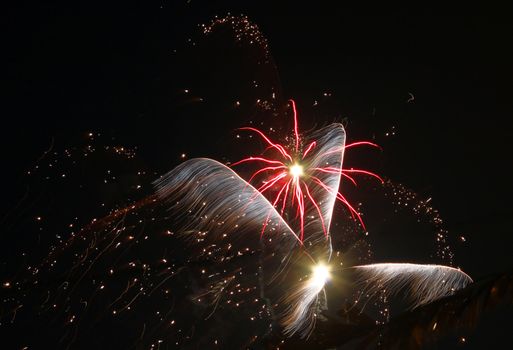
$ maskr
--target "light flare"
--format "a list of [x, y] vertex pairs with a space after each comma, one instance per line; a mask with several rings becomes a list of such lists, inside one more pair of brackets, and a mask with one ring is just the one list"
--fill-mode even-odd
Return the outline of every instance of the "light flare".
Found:
[[289, 167], [289, 174], [297, 181], [298, 178], [304, 175], [304, 170], [302, 165], [296, 163]]
[[330, 270], [329, 266], [322, 263], [319, 263], [312, 268], [312, 275], [309, 280], [309, 282], [311, 285], [320, 289], [324, 288], [324, 286], [328, 281], [331, 277]]

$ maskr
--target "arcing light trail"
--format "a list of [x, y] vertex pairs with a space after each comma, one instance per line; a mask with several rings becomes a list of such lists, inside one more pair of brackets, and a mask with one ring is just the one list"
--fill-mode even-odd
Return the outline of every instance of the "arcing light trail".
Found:
[[330, 267], [321, 262], [313, 266], [309, 278], [301, 282], [285, 297], [284, 302], [287, 305], [282, 322], [284, 326], [284, 334], [290, 336], [299, 332], [305, 335], [310, 334], [313, 330], [316, 318], [315, 313], [318, 309], [311, 306], [317, 303], [319, 293], [323, 291], [326, 283], [331, 277]]
[[[268, 145], [264, 153], [269, 150], [274, 150], [275, 157], [269, 158], [262, 156], [252, 156], [233, 163], [232, 167], [245, 163], [253, 162], [265, 165], [253, 173], [248, 182], [250, 183], [260, 177], [262, 185], [256, 188], [261, 194], [274, 191], [274, 197], [270, 199], [275, 207], [281, 203], [281, 215], [289, 205], [296, 208], [295, 216], [300, 222], [300, 231], [299, 238], [302, 243], [304, 239], [305, 214], [308, 203], [314, 207], [320, 220], [324, 235], [327, 239], [329, 233], [324, 221], [317, 194], [319, 188], [324, 190], [341, 202], [347, 207], [353, 218], [357, 219], [365, 230], [365, 225], [360, 214], [338, 190], [329, 186], [318, 177], [318, 173], [333, 174], [342, 176], [356, 185], [356, 181], [352, 175], [368, 175], [377, 179], [383, 184], [384, 180], [373, 172], [359, 169], [344, 169], [341, 161], [339, 167], [327, 164], [317, 167], [309, 166], [311, 157], [321, 157], [338, 153], [342, 157], [345, 150], [352, 147], [364, 145], [379, 148], [376, 144], [366, 141], [355, 142], [350, 144], [333, 145], [330, 149], [319, 154], [313, 154], [318, 144], [317, 140], [312, 140], [305, 146], [299, 132], [297, 111], [295, 101], [289, 100], [293, 114], [294, 125], [293, 129], [294, 137], [294, 144], [288, 147], [272, 141], [265, 133], [255, 127], [244, 127], [239, 129], [257, 133]], [[262, 236], [268, 223], [265, 219], [261, 233]], [[319, 187], [312, 191], [311, 186]]]
[[[413, 307], [448, 295], [472, 282], [470, 278], [461, 271], [446, 266], [385, 263], [355, 266], [329, 271], [332, 248], [330, 229], [335, 201], [341, 201], [353, 216], [365, 228], [360, 214], [339, 191], [341, 179], [347, 179], [356, 185], [355, 175], [367, 175], [382, 181], [381, 177], [369, 171], [342, 167], [345, 149], [360, 146], [380, 147], [371, 142], [363, 141], [345, 144], [346, 135], [343, 125], [335, 123], [303, 136], [299, 132], [295, 102], [290, 100], [294, 119], [293, 140], [288, 146], [277, 143], [260, 130], [252, 127], [241, 128], [259, 135], [267, 145], [262, 155], [245, 158], [228, 166], [211, 159], [203, 158], [189, 159], [156, 181], [157, 195], [171, 206], [172, 210], [184, 217], [182, 231], [201, 253], [223, 246], [240, 247], [241, 251], [259, 252], [266, 258], [261, 260], [259, 276], [262, 288], [269, 288], [279, 292], [273, 297], [276, 302], [271, 306], [276, 312], [285, 335], [306, 337], [313, 331], [318, 314], [327, 308], [325, 285], [333, 275], [333, 282], [342, 279], [348, 270], [354, 271], [359, 278], [356, 284], [369, 298], [378, 295], [392, 296], [404, 288], [410, 293]], [[262, 165], [245, 180], [231, 168], [244, 163], [253, 163]], [[314, 269], [306, 276], [302, 273], [304, 266], [293, 269], [291, 261], [301, 261]], [[296, 276], [285, 285], [274, 288], [269, 287], [282, 284], [288, 275]], [[266, 277], [265, 270], [275, 271]], [[211, 286], [224, 285], [221, 280]], [[281, 273], [280, 282], [274, 277]], [[387, 288], [382, 288], [384, 280]]]

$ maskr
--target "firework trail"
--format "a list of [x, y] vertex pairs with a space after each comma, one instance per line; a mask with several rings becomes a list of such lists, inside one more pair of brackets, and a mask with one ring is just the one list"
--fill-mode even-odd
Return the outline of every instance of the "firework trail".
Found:
[[379, 263], [352, 267], [360, 276], [358, 283], [361, 287], [361, 293], [376, 297], [382, 290], [386, 290], [386, 296], [392, 296], [402, 291], [406, 291], [409, 304], [409, 308], [415, 308], [421, 305], [429, 303], [442, 297], [450, 295], [457, 289], [461, 289], [472, 283], [472, 279], [462, 271], [452, 267], [440, 265], [400, 263]]
[[327, 309], [326, 298], [326, 294], [319, 294], [324, 291], [324, 287], [330, 278], [330, 274], [329, 267], [321, 263], [313, 266], [309, 277], [299, 283], [283, 299], [283, 303], [286, 305], [282, 321], [284, 328], [283, 333], [289, 337], [297, 333], [304, 337], [310, 335], [314, 330], [317, 314]]
[[[169, 211], [184, 219], [180, 232], [196, 254], [202, 254], [206, 245], [209, 252], [212, 247], [232, 245], [236, 247], [245, 247], [264, 255], [262, 271], [279, 271], [287, 277], [294, 274], [291, 270], [290, 261], [305, 260], [308, 265], [315, 264], [316, 260], [304, 249], [298, 249], [302, 243], [300, 239], [283, 219], [276, 209], [262, 194], [226, 166], [214, 160], [202, 158], [185, 161], [156, 182], [157, 194], [170, 205]], [[277, 308], [284, 325], [288, 325], [288, 333], [292, 334], [303, 329], [312, 330], [313, 315], [312, 307], [325, 283], [318, 282], [309, 284], [287, 297]], [[271, 274], [263, 278], [263, 285], [274, 287], [265, 292], [264, 297], [277, 301], [281, 298], [289, 280], [276, 283], [276, 274]], [[260, 231], [264, 219], [265, 223], [265, 240], [255, 233]], [[220, 280], [215, 286], [223, 285]], [[291, 303], [297, 306], [290, 308]], [[327, 244], [323, 250], [327, 252]]]
[[[66, 325], [60, 343], [72, 345], [78, 334], [82, 339], [88, 337], [84, 324], [112, 330], [111, 318], [133, 317], [140, 320], [140, 334], [135, 346], [158, 348], [162, 342], [182, 348], [211, 348], [224, 341], [215, 323], [238, 331], [228, 335], [232, 344], [243, 344], [246, 349], [276, 330], [288, 337], [309, 337], [328, 306], [327, 283], [335, 284], [353, 274], [357, 275], [353, 285], [359, 301], [364, 298], [368, 301], [379, 296], [391, 297], [404, 291], [411, 309], [448, 295], [472, 282], [464, 272], [448, 266], [386, 263], [340, 267], [332, 261], [332, 238], [348, 233], [332, 226], [335, 204], [338, 200], [359, 228], [366, 229], [361, 214], [339, 190], [347, 184], [356, 186], [359, 175], [384, 181], [373, 172], [342, 166], [346, 151], [359, 147], [380, 147], [371, 142], [363, 141], [346, 144], [346, 133], [342, 124], [336, 123], [308, 133], [301, 133], [295, 101], [289, 100], [286, 108], [295, 123], [279, 143], [255, 126], [239, 129], [262, 140], [266, 147], [261, 153], [227, 165], [208, 158], [196, 158], [184, 162], [154, 182], [155, 192], [88, 225], [49, 255], [41, 266], [29, 266], [30, 289], [53, 272], [63, 275], [57, 288], [45, 290], [39, 311], [60, 313], [54, 318]], [[206, 35], [221, 25], [233, 26], [238, 43], [249, 39], [255, 47], [263, 47], [265, 60], [271, 60], [266, 39], [246, 17], [227, 16], [202, 27]], [[131, 339], [115, 339], [115, 346], [135, 347]], [[16, 312], [26, 310], [16, 302], [8, 319], [20, 319]], [[115, 153], [133, 157], [125, 148], [111, 148]], [[266, 106], [275, 103], [264, 99], [259, 103]], [[65, 267], [56, 270], [57, 260]], [[280, 92], [272, 92], [273, 101]]]
[[[240, 240], [254, 249], [259, 246], [259, 241], [266, 246], [260, 251], [278, 258], [280, 267], [273, 267], [279, 273], [287, 275], [282, 279], [291, 284], [291, 276], [299, 276], [291, 260], [305, 260], [313, 269], [308, 275], [299, 277], [299, 282], [292, 282], [294, 289], [278, 288], [281, 292], [276, 308], [281, 320], [284, 334], [291, 336], [297, 333], [302, 337], [308, 337], [313, 331], [317, 315], [327, 306], [321, 302], [325, 285], [330, 278], [329, 265], [332, 249], [329, 232], [335, 201], [340, 200], [363, 225], [360, 215], [338, 191], [342, 175], [354, 181], [347, 173], [361, 173], [382, 179], [369, 171], [352, 169], [345, 171], [342, 166], [344, 150], [350, 147], [371, 144], [363, 141], [345, 146], [345, 130], [341, 124], [332, 124], [309, 135], [304, 144], [298, 131], [295, 105], [292, 101], [294, 120], [294, 136], [291, 149], [274, 142], [256, 128], [243, 128], [258, 134], [267, 143], [269, 152], [274, 151], [274, 157], [257, 156], [246, 158], [231, 166], [252, 162], [264, 163], [264, 167], [253, 173], [247, 182], [228, 167], [216, 161], [204, 158], [192, 159], [183, 163], [155, 183], [158, 196], [169, 204], [169, 209], [183, 218], [182, 233], [192, 246], [198, 243], [213, 245]], [[357, 282], [362, 288], [362, 293], [371, 298], [380, 292], [388, 298], [403, 289], [407, 289], [413, 308], [449, 294], [471, 282], [470, 277], [458, 270], [450, 267], [434, 265], [392, 264], [357, 265], [349, 268], [360, 276]], [[269, 174], [258, 188], [250, 183], [262, 173]], [[271, 280], [265, 279], [266, 286], [278, 278], [273, 274]], [[254, 234], [260, 230], [260, 236]]]
[[201, 242], [205, 244], [220, 244], [223, 240], [228, 241], [244, 240], [245, 245], [259, 246], [260, 236], [253, 234], [260, 229], [262, 218], [267, 218], [266, 232], [268, 240], [288, 251], [294, 249], [299, 243], [299, 238], [289, 226], [283, 220], [277, 211], [263, 195], [245, 181], [230, 168], [214, 160], [205, 158], [196, 158], [184, 162], [156, 182], [157, 194], [170, 205], [169, 210], [183, 218], [183, 225], [181, 231], [186, 240], [192, 239], [191, 244]]

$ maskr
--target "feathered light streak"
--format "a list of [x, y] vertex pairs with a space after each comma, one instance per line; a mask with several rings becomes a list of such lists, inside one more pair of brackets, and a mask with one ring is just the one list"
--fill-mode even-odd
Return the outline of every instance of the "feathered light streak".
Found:
[[[155, 182], [158, 196], [165, 201], [169, 202], [172, 210], [184, 219], [182, 233], [191, 245], [220, 244], [224, 241], [237, 242], [257, 249], [260, 238], [254, 234], [262, 222], [266, 222], [265, 230], [266, 238], [260, 242], [268, 246], [271, 256], [277, 256], [281, 265], [286, 265], [294, 253], [305, 258], [308, 263], [316, 266], [308, 278], [295, 285], [294, 289], [283, 297], [283, 291], [290, 287], [280, 286], [275, 300], [280, 299], [285, 310], [278, 312], [279, 320], [288, 336], [299, 332], [303, 337], [309, 335], [313, 329], [319, 307], [318, 296], [328, 278], [328, 269], [323, 265], [316, 265], [317, 261], [306, 249], [299, 249], [300, 239], [283, 219], [276, 209], [260, 192], [237, 175], [233, 170], [218, 162], [210, 159], [202, 158], [186, 161]], [[217, 307], [224, 289], [215, 288], [215, 291], [208, 291], [202, 295], [215, 295], [212, 310]], [[277, 271], [286, 272], [288, 266], [278, 266]], [[261, 281], [266, 285], [273, 282], [275, 275], [269, 280]], [[318, 207], [320, 217], [323, 209]], [[221, 282], [213, 285], [225, 285]]]
[[330, 278], [329, 266], [319, 263], [312, 268], [312, 272], [308, 278], [301, 282], [284, 298], [283, 302], [287, 305], [282, 321], [284, 328], [284, 334], [291, 336], [298, 333], [304, 338], [309, 336], [314, 329], [318, 311], [326, 309], [326, 305], [320, 305], [319, 294], [324, 290], [325, 284]]
[[435, 300], [452, 294], [457, 290], [461, 289], [472, 283], [472, 279], [461, 270], [451, 267], [441, 265], [421, 264], [399, 263], [380, 263], [368, 265], [356, 266], [351, 268], [359, 275], [358, 283], [361, 287], [361, 293], [373, 297], [383, 292], [388, 297], [395, 295], [401, 291], [405, 291], [410, 303], [410, 308], [415, 308], [421, 305], [429, 303]]
[[184, 221], [182, 232], [188, 233], [207, 232], [201, 239], [211, 242], [218, 242], [223, 239], [234, 238], [244, 239], [247, 244], [258, 246], [259, 236], [255, 237], [254, 233], [263, 220], [267, 220], [266, 230], [272, 239], [285, 244], [289, 250], [299, 243], [299, 238], [265, 197], [251, 185], [241, 178], [232, 170], [226, 166], [214, 160], [205, 158], [194, 158], [183, 163], [155, 182], [157, 193], [161, 199], [170, 202], [172, 211], [179, 212]]

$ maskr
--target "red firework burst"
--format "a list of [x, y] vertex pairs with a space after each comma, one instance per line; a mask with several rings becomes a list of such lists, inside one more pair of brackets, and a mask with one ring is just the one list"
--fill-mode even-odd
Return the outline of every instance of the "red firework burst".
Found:
[[[283, 214], [288, 205], [296, 209], [296, 216], [300, 223], [300, 232], [299, 239], [302, 244], [304, 238], [305, 208], [308, 203], [314, 206], [320, 219], [324, 235], [328, 237], [328, 230], [325, 224], [319, 203], [314, 197], [309, 186], [314, 183], [344, 204], [350, 212], [352, 217], [360, 223], [363, 229], [366, 229], [361, 215], [339, 191], [330, 187], [317, 176], [320, 173], [335, 174], [347, 179], [356, 185], [356, 181], [352, 175], [368, 175], [377, 179], [382, 183], [384, 182], [381, 177], [372, 172], [360, 169], [337, 167], [330, 166], [305, 168], [302, 164], [311, 155], [311, 151], [317, 147], [317, 140], [311, 141], [306, 147], [302, 147], [302, 142], [298, 128], [297, 110], [294, 100], [289, 100], [292, 109], [294, 122], [294, 140], [292, 146], [287, 146], [274, 142], [262, 131], [253, 127], [244, 127], [239, 129], [257, 133], [268, 146], [263, 153], [273, 150], [276, 157], [250, 156], [232, 164], [232, 168], [244, 163], [253, 162], [264, 165], [254, 172], [247, 182], [252, 183], [256, 177], [265, 177], [261, 185], [255, 187], [262, 195], [267, 195], [270, 191], [274, 192], [274, 196], [268, 196], [274, 208], [281, 206], [279, 213]], [[368, 146], [380, 148], [377, 144], [366, 141], [359, 141], [346, 145], [342, 144], [337, 148], [322, 154], [324, 156], [330, 153], [341, 153], [350, 148], [360, 146]], [[263, 224], [261, 235], [263, 235], [269, 220], [270, 212]]]

